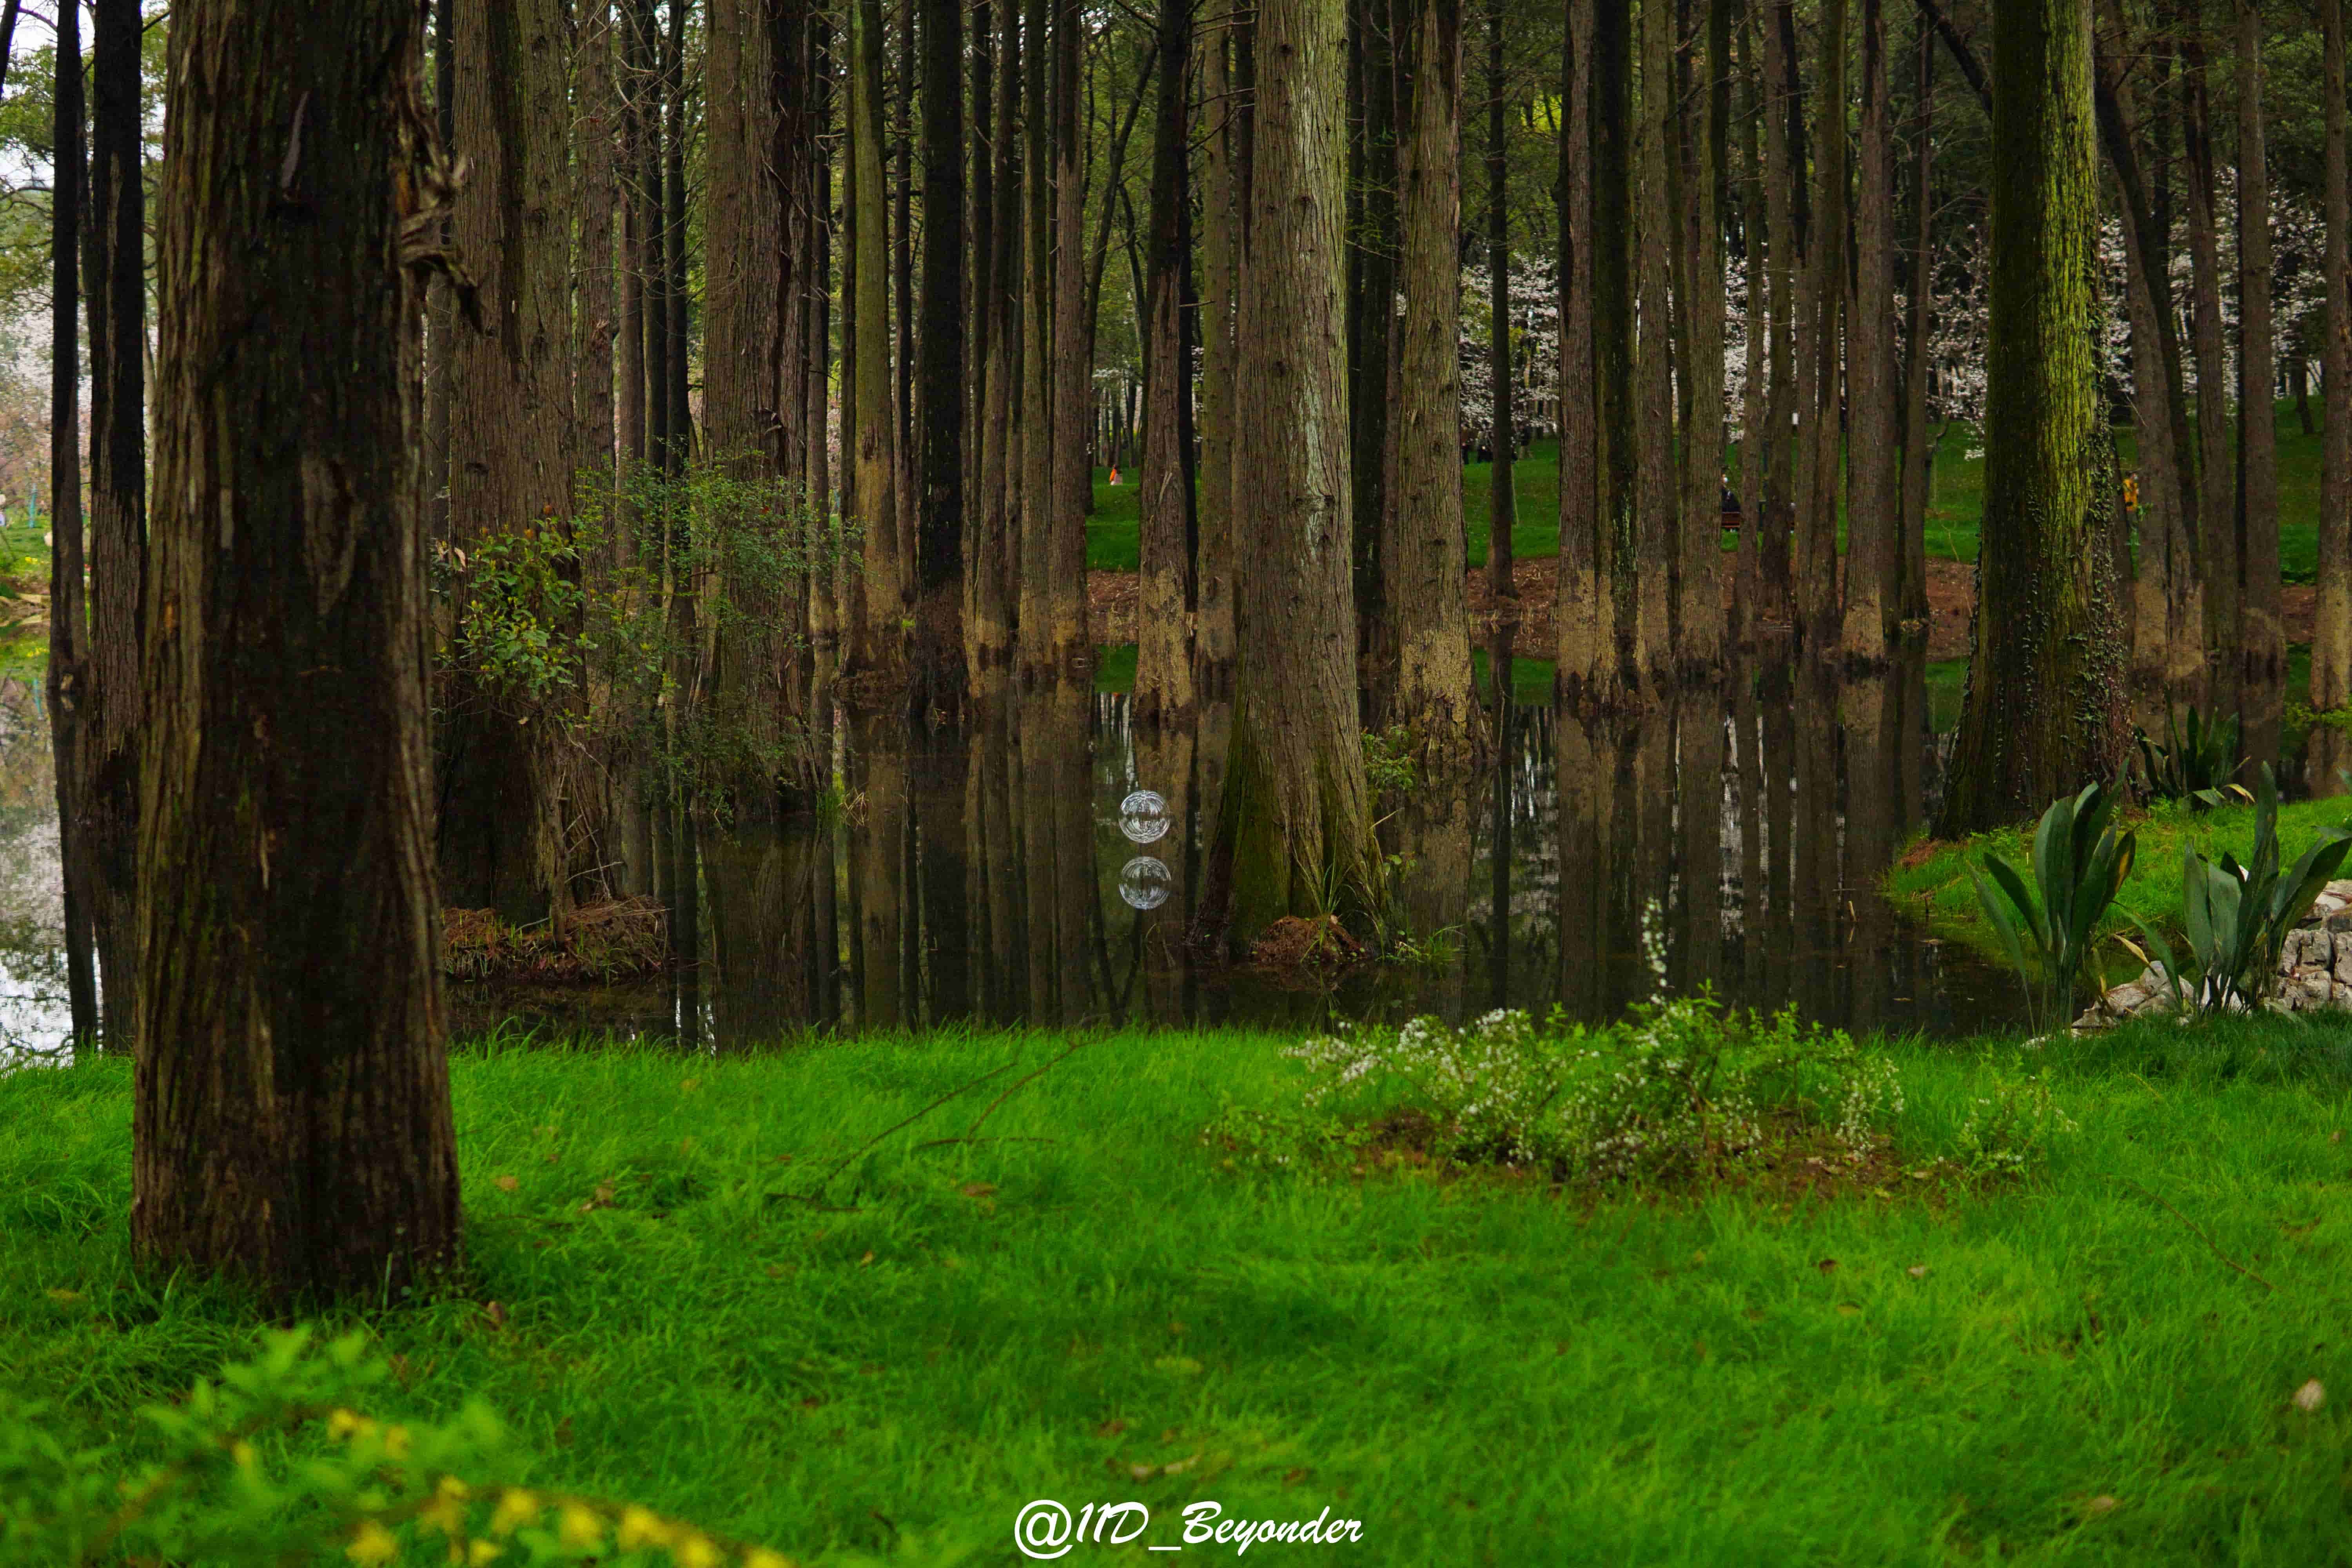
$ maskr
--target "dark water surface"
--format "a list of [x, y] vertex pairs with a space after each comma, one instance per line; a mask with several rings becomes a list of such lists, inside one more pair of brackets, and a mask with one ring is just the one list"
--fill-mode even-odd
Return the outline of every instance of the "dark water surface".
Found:
[[[1231, 717], [1220, 708], [1180, 732], [1138, 731], [1124, 695], [1048, 690], [974, 705], [967, 723], [926, 730], [898, 716], [843, 721], [835, 743], [840, 798], [827, 810], [755, 832], [704, 825], [694, 833], [698, 895], [675, 925], [686, 960], [672, 972], [614, 985], [452, 984], [452, 1025], [463, 1035], [510, 1024], [549, 1034], [651, 1037], [704, 1049], [738, 1048], [821, 1029], [991, 1024], [1256, 1024], [1307, 1030], [1337, 1016], [1396, 1019], [1426, 1011], [1456, 1019], [1501, 1005], [1609, 1019], [1665, 984], [1846, 1027], [1958, 1036], [2023, 1021], [2014, 978], [1931, 934], [1877, 894], [1879, 876], [1936, 810], [1948, 741], [1930, 714], [1953, 709], [1916, 658], [1880, 677], [1840, 679], [1776, 660], [1630, 720], [1596, 721], [1489, 695], [1494, 760], [1457, 776], [1428, 779], [1381, 824], [1395, 885], [1390, 919], [1403, 954], [1328, 976], [1198, 962], [1188, 943]], [[38, 686], [0, 679], [0, 1058], [57, 1050], [67, 1037], [53, 760]]]
[[[1231, 720], [1218, 710], [1178, 733], [1138, 731], [1123, 695], [1048, 691], [1017, 696], [961, 725], [924, 731], [895, 717], [845, 722], [838, 744], [845, 805], [836, 816], [753, 832], [700, 828], [692, 963], [670, 978], [584, 989], [456, 988], [461, 1028], [516, 1018], [553, 1032], [611, 1031], [730, 1049], [814, 1027], [929, 1026], [966, 1020], [1061, 1026], [1123, 1021], [1317, 1027], [1330, 1017], [1465, 1016], [1499, 1005], [1608, 1018], [1654, 991], [1646, 929], [1676, 990], [1708, 984], [1728, 1001], [1848, 1026], [1959, 1035], [2022, 1019], [2016, 983], [1900, 915], [1875, 891], [1880, 873], [1936, 806], [1942, 769], [1923, 664], [1844, 681], [1769, 665], [1629, 721], [1588, 722], [1547, 705], [1490, 708], [1496, 760], [1462, 776], [1427, 779], [1381, 829], [1396, 869], [1391, 920], [1410, 956], [1323, 976], [1198, 962], [1187, 944]], [[1122, 808], [1140, 790], [1161, 796], [1165, 812]]]

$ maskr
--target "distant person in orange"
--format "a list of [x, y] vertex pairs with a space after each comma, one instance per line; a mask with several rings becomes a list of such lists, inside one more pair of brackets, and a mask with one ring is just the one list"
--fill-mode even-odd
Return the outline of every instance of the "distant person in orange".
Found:
[[1120, 473], [1118, 467], [1114, 466], [1109, 468], [1108, 483], [1111, 488], [1118, 488], [1120, 484]]
[[2136, 473], [2124, 475], [2122, 489], [2123, 504], [2126, 510], [2137, 510], [2138, 506], [2138, 486], [2137, 477]]

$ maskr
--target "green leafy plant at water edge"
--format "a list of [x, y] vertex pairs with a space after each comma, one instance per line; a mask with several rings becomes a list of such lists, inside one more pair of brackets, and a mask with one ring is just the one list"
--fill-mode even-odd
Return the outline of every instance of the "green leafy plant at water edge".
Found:
[[1334, 1118], [1347, 1091], [1388, 1079], [1409, 1086], [1409, 1110], [1426, 1121], [1430, 1154], [1454, 1163], [1544, 1166], [1559, 1179], [1605, 1183], [1675, 1176], [1770, 1154], [1794, 1131], [1827, 1136], [1852, 1159], [1862, 1160], [1904, 1106], [1900, 1082], [1889, 1059], [1863, 1050], [1845, 1034], [1801, 1025], [1790, 1011], [1767, 1017], [1729, 1011], [1706, 994], [1637, 1005], [1624, 1022], [1599, 1027], [1567, 1023], [1557, 1011], [1542, 1024], [1522, 1010], [1496, 1010], [1458, 1027], [1424, 1016], [1395, 1028], [1344, 1027], [1290, 1050], [1317, 1073], [1305, 1104]]
[[2255, 838], [2250, 864], [2242, 865], [2226, 850], [2217, 863], [2207, 859], [2193, 844], [2183, 847], [2183, 921], [2198, 976], [2191, 997], [2196, 1009], [2206, 1014], [2254, 1006], [2275, 984], [2278, 957], [2287, 932], [2299, 924], [2352, 848], [2352, 828], [2325, 829], [2294, 864], [2282, 875], [2276, 829], [2278, 795], [2271, 769], [2264, 763], [2257, 773]]
[[2168, 707], [2163, 744], [2158, 745], [2144, 731], [2135, 731], [2141, 763], [2139, 784], [2146, 798], [2180, 802], [2206, 809], [2224, 805], [2230, 794], [2250, 799], [2245, 791], [2231, 782], [2244, 763], [2239, 749], [2242, 726], [2239, 716], [2206, 718], [2193, 703], [2187, 708], [2185, 721]]
[[510, 1484], [519, 1462], [488, 1407], [475, 1401], [447, 1422], [386, 1423], [355, 1410], [383, 1392], [388, 1371], [356, 1333], [320, 1345], [306, 1330], [269, 1334], [264, 1353], [196, 1384], [183, 1400], [141, 1410], [146, 1432], [122, 1435], [98, 1447], [69, 1449], [53, 1436], [47, 1407], [0, 1399], [0, 1566], [52, 1568], [105, 1562], [459, 1564], [582, 1563], [688, 1568], [788, 1568], [778, 1552], [726, 1541], [639, 1506]]
[[2117, 834], [2110, 824], [2115, 796], [2106, 787], [2094, 783], [2072, 797], [2059, 799], [2042, 815], [2033, 841], [2031, 866], [2036, 889], [2030, 893], [2023, 877], [2003, 858], [1990, 852], [1968, 868], [1979, 905], [2023, 983], [2038, 1027], [2066, 1021], [2102, 919], [2130, 870], [2137, 844], [2133, 833]]

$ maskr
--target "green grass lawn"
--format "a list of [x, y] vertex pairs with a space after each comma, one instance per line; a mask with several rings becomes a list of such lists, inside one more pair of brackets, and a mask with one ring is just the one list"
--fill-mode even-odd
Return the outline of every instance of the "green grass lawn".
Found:
[[[431, 1422], [479, 1395], [503, 1413], [518, 1447], [505, 1480], [631, 1500], [816, 1563], [1013, 1563], [1013, 1518], [1032, 1499], [1148, 1504], [1150, 1543], [1176, 1543], [1184, 1505], [1214, 1500], [1230, 1518], [1359, 1518], [1362, 1542], [1317, 1559], [1370, 1563], [2324, 1563], [2352, 1559], [2343, 1479], [2352, 1463], [2352, 1344], [2343, 1333], [2352, 1241], [2351, 1071], [2341, 1029], [2271, 1018], [2211, 1030], [2135, 1029], [2024, 1057], [2014, 1045], [1890, 1046], [1906, 1098], [1894, 1131], [1906, 1158], [1955, 1149], [1983, 1099], [2038, 1070], [2073, 1125], [2022, 1179], [1910, 1182], [1808, 1199], [1783, 1186], [1598, 1197], [1409, 1164], [1370, 1174], [1238, 1169], [1198, 1133], [1227, 1104], [1296, 1110], [1304, 1070], [1260, 1034], [1104, 1035], [1004, 1101], [973, 1142], [955, 1142], [992, 1094], [1067, 1043], [1042, 1033], [853, 1041], [714, 1060], [635, 1050], [461, 1049], [452, 1069], [472, 1258], [464, 1287], [425, 1304], [346, 1317], [400, 1361], [369, 1415]], [[105, 1061], [0, 1079], [0, 1388], [55, 1401], [49, 1426], [68, 1445], [147, 1442], [131, 1412], [252, 1351], [260, 1325], [231, 1289], [134, 1273], [128, 1247], [130, 1064]], [[1007, 1062], [989, 1086], [858, 1151], [929, 1101]], [[793, 1200], [845, 1155], [823, 1208]], [[2313, 1378], [2328, 1392], [2315, 1411], [2291, 1397]], [[1093, 1546], [1068, 1560], [1142, 1561]]]
[[[2282, 573], [2286, 582], [2307, 584], [2315, 580], [2321, 437], [2303, 435], [2291, 398], [2275, 406], [2279, 473]], [[1926, 550], [1930, 556], [1973, 563], [1978, 549], [1982, 507], [1983, 463], [1973, 427], [1953, 426], [1938, 443], [1926, 529]], [[1513, 531], [1513, 550], [1520, 558], [1558, 555], [1558, 442], [1537, 441], [1515, 468], [1518, 522]], [[1137, 570], [1137, 494], [1131, 472], [1118, 489], [1107, 487], [1107, 470], [1096, 470], [1097, 511], [1088, 522], [1089, 564], [1094, 570]], [[1483, 565], [1488, 546], [1491, 465], [1471, 464], [1464, 469], [1465, 530], [1470, 564]], [[1740, 462], [1736, 444], [1727, 453], [1726, 470], [1737, 476]], [[2134, 444], [2127, 433], [2122, 442], [2126, 463], [2131, 462]]]

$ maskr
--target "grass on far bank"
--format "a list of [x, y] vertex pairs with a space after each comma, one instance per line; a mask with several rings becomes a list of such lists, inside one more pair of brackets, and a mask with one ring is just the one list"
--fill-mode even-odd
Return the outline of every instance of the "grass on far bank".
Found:
[[[1197, 1134], [1227, 1104], [1296, 1110], [1305, 1072], [1264, 1034], [1104, 1035], [1006, 1100], [972, 1142], [954, 1141], [997, 1091], [1074, 1041], [1019, 1033], [861, 1040], [713, 1060], [638, 1049], [460, 1049], [452, 1068], [472, 1263], [462, 1291], [364, 1319], [401, 1374], [371, 1415], [432, 1419], [480, 1394], [503, 1413], [525, 1451], [523, 1482], [630, 1500], [816, 1564], [870, 1560], [1013, 1563], [1012, 1521], [1032, 1498], [1148, 1503], [1150, 1544], [1177, 1542], [1181, 1506], [1206, 1499], [1249, 1518], [1359, 1517], [1362, 1543], [1326, 1556], [1360, 1563], [2330, 1563], [2350, 1560], [2342, 1479], [2352, 1461], [2352, 1345], [2342, 1333], [2352, 1240], [2352, 1069], [2340, 1029], [2266, 1017], [2198, 1031], [2136, 1027], [2025, 1055], [2013, 1043], [1890, 1047], [1906, 1092], [1897, 1146], [1933, 1156], [1999, 1084], [2041, 1069], [2075, 1126], [2026, 1178], [1802, 1199], [1766, 1189], [1591, 1198], [1491, 1176], [1235, 1170]], [[0, 1382], [61, 1405], [67, 1442], [141, 1440], [129, 1413], [252, 1351], [259, 1324], [229, 1289], [133, 1274], [128, 1247], [130, 1064], [107, 1060], [0, 1079]], [[990, 1085], [855, 1153], [925, 1103], [1007, 1062]], [[845, 1154], [824, 1209], [793, 1201]], [[2315, 1412], [2290, 1399], [2311, 1378], [2330, 1391]]]
[[[2146, 811], [2125, 808], [2116, 823], [2137, 837], [2132, 868], [2115, 900], [2178, 943], [2180, 936], [2184, 845], [2194, 844], [2210, 859], [2228, 850], [2245, 862], [2252, 849], [2255, 811], [2241, 804], [2196, 813], [2177, 803], [2161, 803]], [[1967, 868], [1989, 851], [2000, 855], [2031, 881], [2032, 840], [2035, 824], [2025, 823], [1952, 841], [1922, 840], [1887, 870], [1883, 889], [1900, 909], [1917, 913], [1941, 932], [1960, 938], [1995, 961], [2007, 962], [1981, 913]], [[2337, 796], [2282, 804], [2276, 826], [2283, 866], [2291, 865], [2308, 847], [2320, 828], [2352, 825], [2352, 799]], [[2137, 971], [2137, 961], [2110, 943], [2100, 950], [2108, 971], [2119, 979]], [[2111, 917], [2110, 924], [2129, 931], [2128, 923]]]
[[[1973, 563], [1979, 543], [1984, 468], [1979, 438], [1972, 426], [1955, 424], [1940, 430], [1926, 526], [1926, 552], [1931, 557]], [[2321, 437], [2304, 434], [2292, 398], [2274, 404], [2279, 489], [2282, 574], [2284, 582], [2308, 584], [2315, 581]], [[1523, 558], [1552, 557], [1558, 554], [1558, 443], [1548, 439], [1533, 443], [1514, 467], [1517, 522], [1512, 532], [1515, 555]], [[1139, 569], [1138, 494], [1131, 468], [1117, 489], [1108, 486], [1108, 469], [1096, 469], [1096, 512], [1088, 521], [1089, 568], [1129, 572]], [[1492, 465], [1473, 463], [1464, 468], [1465, 528], [1469, 565], [1483, 565], [1486, 558]], [[1738, 476], [1741, 464], [1736, 442], [1727, 451], [1726, 472]], [[2126, 429], [2120, 445], [2126, 465], [2135, 461], [2135, 442]], [[2321, 420], [2321, 398], [2311, 402], [2315, 431]]]

